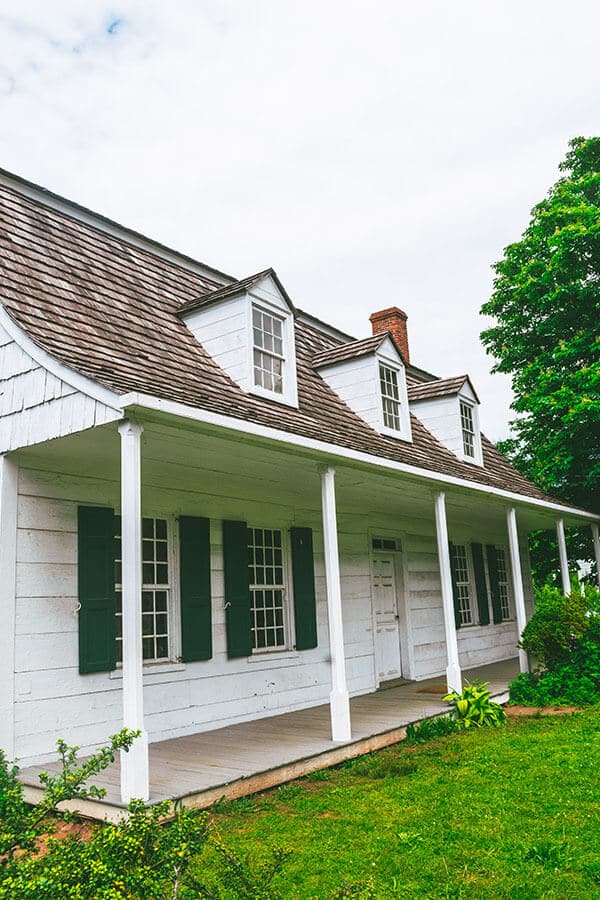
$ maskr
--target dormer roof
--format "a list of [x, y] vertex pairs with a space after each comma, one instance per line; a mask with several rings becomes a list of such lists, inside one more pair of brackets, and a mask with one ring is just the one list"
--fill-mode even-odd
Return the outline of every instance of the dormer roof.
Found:
[[367, 338], [348, 342], [318, 354], [312, 359], [313, 368], [322, 368], [371, 354], [377, 352], [384, 343], [389, 340], [392, 344], [400, 359], [404, 362], [399, 348], [390, 332], [383, 332]]
[[408, 397], [410, 402], [448, 396], [459, 394], [466, 383], [472, 392], [477, 403], [480, 402], [476, 392], [468, 375], [465, 374], [451, 378], [441, 379], [437, 379], [432, 381], [417, 383], [413, 382], [408, 385]]
[[274, 269], [270, 267], [258, 273], [218, 288], [203, 295], [185, 302], [178, 310], [178, 314], [186, 313], [235, 297], [252, 290], [266, 280], [271, 279], [275, 284], [278, 290], [292, 312], [296, 312], [294, 306], [288, 294]]

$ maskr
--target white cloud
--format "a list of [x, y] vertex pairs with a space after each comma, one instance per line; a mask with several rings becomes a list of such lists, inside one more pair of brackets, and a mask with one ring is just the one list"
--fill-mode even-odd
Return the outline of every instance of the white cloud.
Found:
[[[275, 265], [297, 303], [359, 335], [367, 333], [369, 312], [395, 302], [408, 312], [413, 361], [444, 375], [470, 370], [483, 400], [483, 425], [494, 439], [507, 433], [508, 380], [488, 374], [490, 366], [477, 337], [483, 325], [477, 311], [491, 289], [491, 265], [526, 226], [530, 207], [546, 193], [572, 135], [597, 132], [600, 79], [596, 49], [600, 12], [595, 3], [506, 2], [502, 4], [427, 2], [420, 3], [271, 0], [213, 2], [143, 0], [26, 2], [0, 5], [0, 165], [241, 277], [267, 264]], [[585, 22], [574, 41], [568, 38], [574, 21]]]

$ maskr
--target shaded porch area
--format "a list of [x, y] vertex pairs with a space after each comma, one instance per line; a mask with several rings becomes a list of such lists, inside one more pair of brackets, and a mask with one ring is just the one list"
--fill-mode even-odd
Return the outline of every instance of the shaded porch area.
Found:
[[[273, 787], [312, 772], [402, 741], [407, 725], [445, 712], [449, 708], [441, 699], [447, 690], [444, 677], [409, 683], [389, 687], [384, 686], [375, 692], [351, 698], [352, 737], [350, 741], [335, 743], [331, 740], [330, 708], [327, 704], [182, 737], [151, 743], [149, 747], [150, 803], [180, 800], [187, 806], [203, 809], [222, 798], [233, 799]], [[122, 817], [125, 806], [121, 801], [119, 760], [93, 781], [107, 790], [103, 801], [76, 801], [71, 806], [87, 817], [115, 822]], [[508, 684], [518, 675], [519, 665], [516, 658], [464, 671], [465, 679], [471, 681], [477, 678], [490, 682], [490, 690], [497, 700], [505, 700]], [[38, 778], [40, 771], [57, 771], [58, 765], [25, 767], [20, 774], [28, 801], [36, 802], [41, 795]]]

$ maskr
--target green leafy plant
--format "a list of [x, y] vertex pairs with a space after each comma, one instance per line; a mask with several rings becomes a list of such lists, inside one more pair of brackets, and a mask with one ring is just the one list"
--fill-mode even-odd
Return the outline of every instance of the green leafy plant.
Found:
[[585, 706], [600, 701], [600, 591], [588, 584], [584, 590], [574, 589], [570, 597], [564, 597], [558, 588], [546, 586], [536, 593], [536, 610], [523, 632], [520, 645], [537, 660], [538, 665], [533, 672], [520, 674], [510, 686], [510, 698], [512, 703], [541, 707], [555, 705]]
[[124, 728], [117, 734], [110, 737], [108, 746], [101, 748], [79, 765], [77, 758], [78, 747], [70, 747], [62, 740], [57, 741], [57, 750], [61, 766], [60, 772], [53, 775], [43, 772], [38, 777], [45, 791], [42, 800], [34, 807], [26, 803], [23, 796], [23, 786], [18, 780], [19, 767], [7, 761], [4, 753], [0, 750], [0, 872], [12, 863], [16, 854], [34, 850], [41, 835], [47, 834], [52, 825], [49, 815], [61, 802], [76, 799], [101, 798], [106, 794], [105, 790], [94, 785], [86, 786], [87, 781], [112, 763], [118, 750], [129, 750], [138, 733]]
[[491, 726], [496, 727], [506, 722], [506, 713], [501, 705], [491, 700], [491, 695], [487, 688], [488, 682], [476, 680], [471, 683], [467, 682], [464, 687], [462, 693], [452, 691], [444, 696], [444, 701], [454, 704], [453, 714], [458, 727], [467, 729], [473, 727]]
[[409, 744], [420, 744], [424, 742], [448, 735], [456, 731], [458, 727], [457, 720], [451, 716], [445, 715], [429, 719], [416, 723], [409, 723], [406, 729], [406, 742]]

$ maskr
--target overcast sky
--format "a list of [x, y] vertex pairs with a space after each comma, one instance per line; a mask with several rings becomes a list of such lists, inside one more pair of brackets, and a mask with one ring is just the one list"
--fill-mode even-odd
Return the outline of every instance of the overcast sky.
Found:
[[553, 182], [570, 137], [600, 133], [599, 5], [595, 0], [472, 2], [314, 0], [115, 0], [110, 4], [97, 0], [0, 0], [0, 165], [239, 278], [272, 264], [297, 305], [359, 337], [370, 333], [369, 313], [394, 304], [407, 311], [412, 362], [442, 376], [470, 373], [480, 394], [483, 429], [495, 440], [508, 434], [510, 387], [506, 377], [489, 373], [492, 363], [478, 340], [484, 322], [477, 312], [491, 291], [491, 266], [526, 227], [530, 210]]

